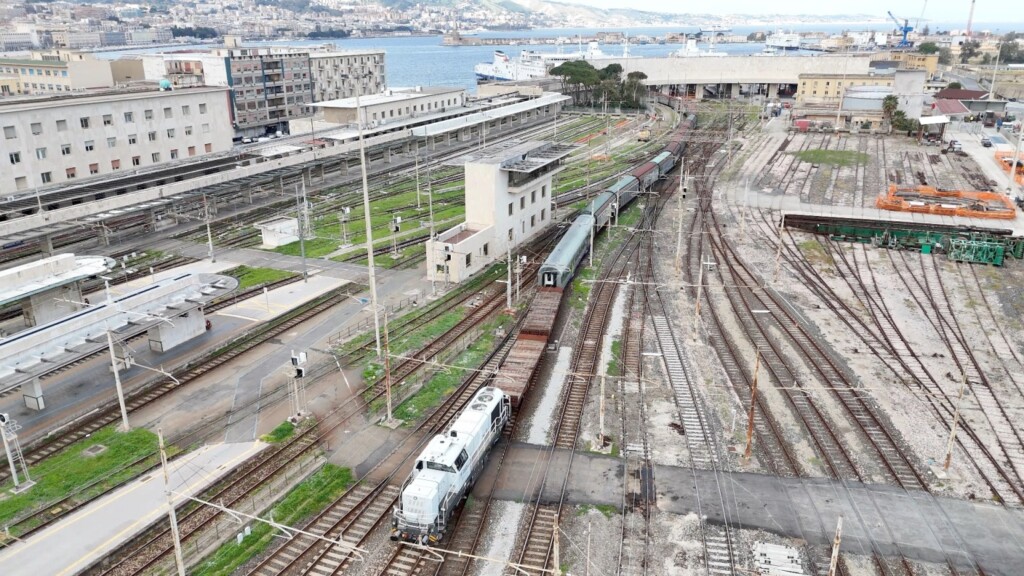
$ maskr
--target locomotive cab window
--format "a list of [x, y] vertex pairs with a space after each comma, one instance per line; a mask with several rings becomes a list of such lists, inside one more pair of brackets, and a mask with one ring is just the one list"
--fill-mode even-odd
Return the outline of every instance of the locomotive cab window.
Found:
[[468, 456], [465, 450], [463, 449], [458, 456], [455, 461], [455, 467], [461, 471], [461, 470], [468, 459]]

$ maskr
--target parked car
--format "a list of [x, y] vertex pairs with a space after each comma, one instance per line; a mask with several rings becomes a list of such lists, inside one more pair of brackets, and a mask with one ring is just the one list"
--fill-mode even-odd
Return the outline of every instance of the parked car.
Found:
[[981, 140], [981, 145], [984, 147], [991, 147], [992, 143], [990, 139], [984, 136]]

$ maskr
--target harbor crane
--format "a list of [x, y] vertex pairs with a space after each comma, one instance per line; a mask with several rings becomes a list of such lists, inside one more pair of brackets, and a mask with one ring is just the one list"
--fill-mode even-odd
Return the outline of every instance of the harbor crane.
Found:
[[911, 46], [911, 44], [908, 40], [908, 34], [915, 29], [909, 25], [909, 20], [904, 19], [902, 26], [899, 20], [891, 11], [888, 11], [888, 16], [897, 24], [897, 30], [902, 33], [902, 37], [896, 47], [897, 48], [907, 48]]

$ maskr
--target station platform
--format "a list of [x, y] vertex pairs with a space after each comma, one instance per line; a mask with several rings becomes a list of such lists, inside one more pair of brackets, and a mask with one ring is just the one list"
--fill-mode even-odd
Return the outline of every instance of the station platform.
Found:
[[[0, 552], [0, 574], [45, 574], [57, 576], [76, 574], [143, 530], [157, 520], [166, 520], [166, 500], [163, 476], [159, 469], [138, 480], [90, 504], [54, 525]], [[193, 496], [207, 488], [232, 469], [265, 447], [261, 442], [207, 445], [170, 462], [170, 488], [173, 493]], [[176, 495], [174, 501], [178, 505], [185, 500], [184, 496]]]

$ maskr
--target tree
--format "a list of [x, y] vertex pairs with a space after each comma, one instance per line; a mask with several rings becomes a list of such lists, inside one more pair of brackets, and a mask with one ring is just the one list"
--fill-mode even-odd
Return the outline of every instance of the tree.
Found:
[[955, 81], [950, 83], [945, 87], [948, 89], [962, 89], [963, 87], [961, 83]]
[[918, 52], [924, 54], [928, 55], [938, 53], [940, 49], [936, 43], [932, 42], [925, 42], [918, 45]]
[[599, 75], [602, 80], [610, 79], [618, 81], [623, 70], [623, 67], [617, 63], [613, 63], [600, 70]]
[[[583, 102], [584, 90], [598, 85], [601, 80], [598, 72], [590, 62], [579, 60], [564, 63], [551, 69], [549, 73], [560, 78], [564, 92], [566, 88], [571, 88], [573, 97], [574, 105], [579, 105]], [[592, 96], [586, 100], [592, 102]]]
[[952, 63], [952, 52], [950, 48], [943, 47], [939, 49], [938, 63], [944, 65], [948, 65]]
[[961, 45], [960, 52], [960, 63], [965, 64], [972, 58], [979, 54], [980, 45], [980, 41], [966, 41]]
[[626, 100], [628, 107], [639, 108], [640, 106], [639, 95], [643, 94], [644, 90], [642, 81], [648, 78], [645, 73], [638, 71], [627, 73], [627, 79], [624, 84], [622, 92], [624, 98], [628, 95]]
[[984, 65], [988, 65], [992, 64], [993, 60], [992, 55], [988, 53], [984, 53], [982, 57], [981, 64]]
[[888, 95], [883, 98], [882, 105], [883, 117], [891, 123], [895, 113], [898, 111], [899, 101], [895, 95]]

